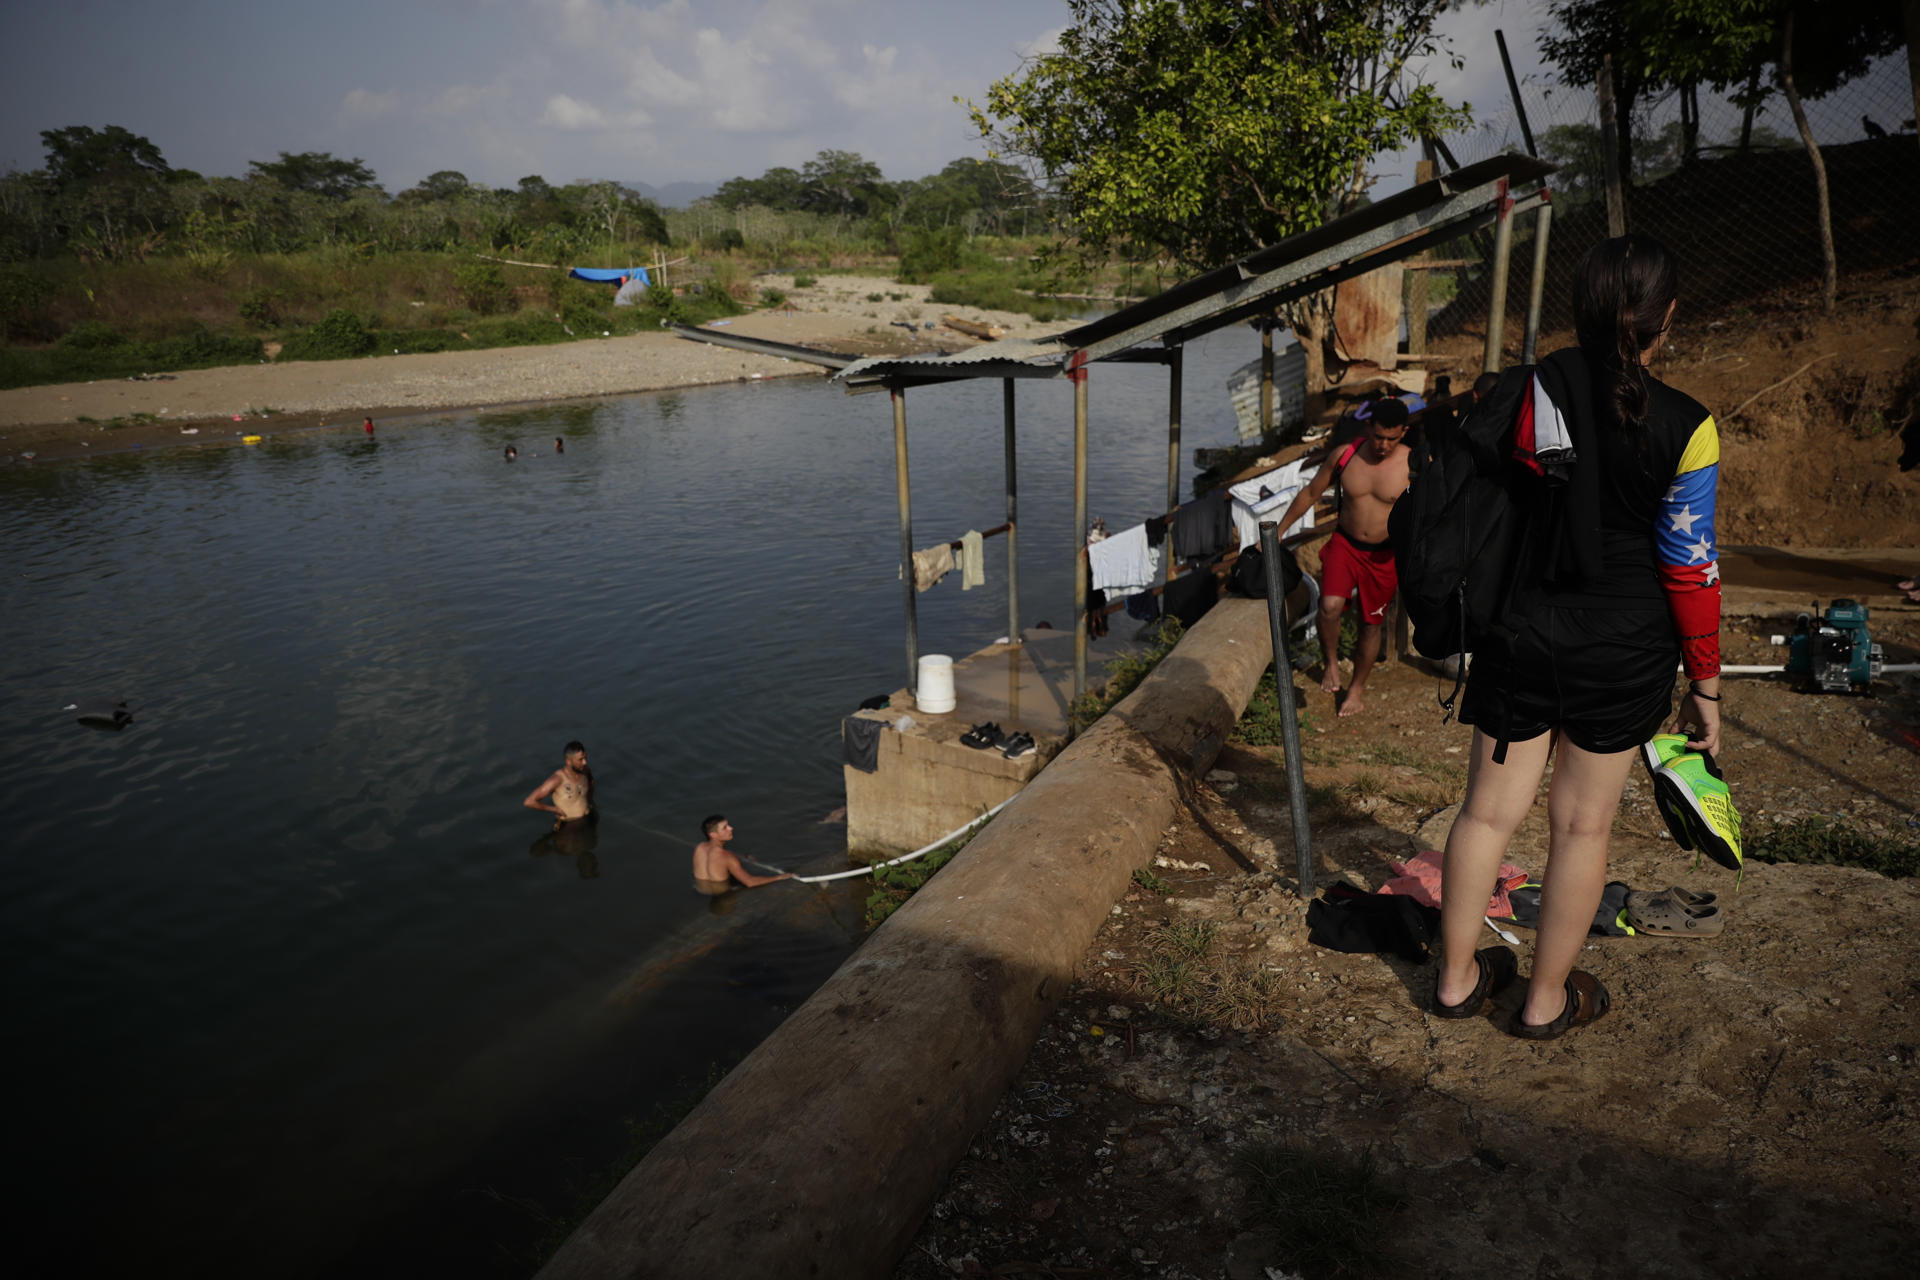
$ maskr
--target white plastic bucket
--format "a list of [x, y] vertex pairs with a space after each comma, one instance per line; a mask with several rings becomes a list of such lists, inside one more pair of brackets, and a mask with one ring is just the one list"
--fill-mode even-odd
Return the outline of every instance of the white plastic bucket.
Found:
[[918, 667], [918, 680], [915, 695], [916, 705], [920, 711], [931, 714], [951, 712], [956, 707], [956, 700], [952, 658], [946, 655], [928, 654], [920, 657]]

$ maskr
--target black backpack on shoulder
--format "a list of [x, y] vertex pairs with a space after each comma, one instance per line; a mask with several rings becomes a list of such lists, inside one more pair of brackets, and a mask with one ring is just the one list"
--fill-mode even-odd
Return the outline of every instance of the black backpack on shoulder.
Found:
[[[1410, 622], [1413, 648], [1423, 656], [1438, 660], [1463, 652], [1509, 652], [1525, 620], [1514, 605], [1540, 484], [1513, 456], [1516, 418], [1532, 383], [1534, 365], [1503, 370], [1497, 385], [1456, 423], [1434, 424], [1413, 467], [1410, 488], [1398, 499], [1389, 517], [1389, 538], [1394, 550], [1402, 605]], [[1461, 686], [1441, 702], [1450, 713]]]

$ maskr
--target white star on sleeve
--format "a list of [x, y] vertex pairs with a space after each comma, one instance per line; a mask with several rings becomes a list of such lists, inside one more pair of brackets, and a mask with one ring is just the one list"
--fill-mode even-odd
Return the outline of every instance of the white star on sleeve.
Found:
[[1677, 513], [1670, 516], [1672, 531], [1678, 531], [1690, 537], [1693, 533], [1692, 525], [1703, 517], [1690, 512], [1690, 504]]
[[1676, 479], [1669, 488], [1665, 495], [1664, 500], [1668, 502], [1674, 501], [1678, 498], [1680, 485], [1678, 480]]
[[1704, 575], [1704, 585], [1713, 585], [1720, 582], [1720, 570], [1717, 560], [1708, 565]]
[[1698, 542], [1687, 547], [1689, 555], [1689, 562], [1709, 560], [1712, 553], [1712, 546], [1703, 535]]

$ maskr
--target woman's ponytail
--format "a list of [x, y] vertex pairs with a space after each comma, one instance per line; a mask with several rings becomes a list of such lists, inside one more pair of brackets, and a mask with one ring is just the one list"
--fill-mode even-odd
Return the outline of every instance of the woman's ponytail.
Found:
[[1575, 274], [1573, 301], [1577, 341], [1593, 369], [1600, 400], [1617, 426], [1629, 433], [1644, 455], [1646, 435], [1643, 423], [1648, 407], [1648, 391], [1639, 356], [1663, 331], [1669, 308], [1677, 296], [1677, 271], [1665, 247], [1651, 237], [1632, 235], [1604, 241], [1588, 253]]

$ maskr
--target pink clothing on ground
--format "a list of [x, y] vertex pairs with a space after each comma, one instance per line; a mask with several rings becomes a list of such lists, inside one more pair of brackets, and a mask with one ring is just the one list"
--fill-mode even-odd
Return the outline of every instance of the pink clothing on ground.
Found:
[[[1389, 862], [1396, 876], [1381, 886], [1378, 893], [1406, 895], [1425, 906], [1439, 908], [1441, 904], [1443, 854], [1436, 850], [1425, 850], [1403, 863]], [[1494, 893], [1484, 914], [1504, 919], [1512, 914], [1509, 891], [1527, 882], [1527, 873], [1509, 864], [1502, 864], [1499, 869]]]

